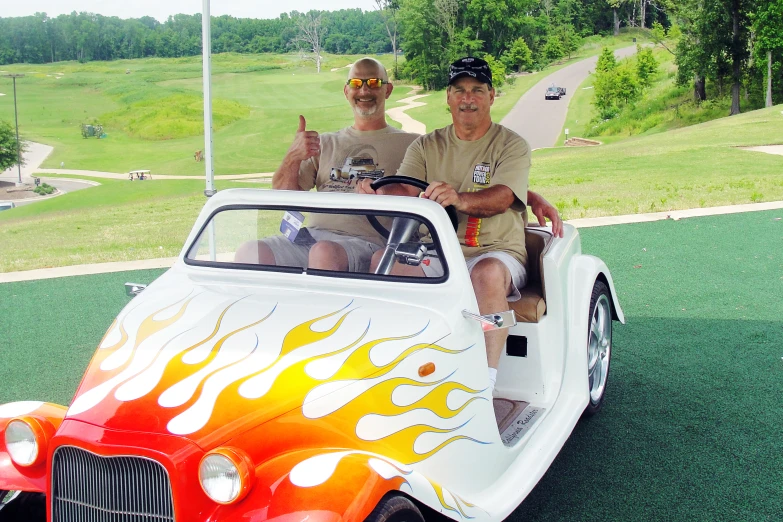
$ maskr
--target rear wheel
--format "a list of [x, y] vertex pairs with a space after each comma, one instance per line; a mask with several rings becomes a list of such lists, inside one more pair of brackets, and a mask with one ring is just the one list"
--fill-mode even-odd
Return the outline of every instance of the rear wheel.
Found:
[[610, 293], [605, 283], [601, 281], [596, 281], [591, 296], [587, 341], [589, 402], [584, 412], [587, 417], [596, 414], [603, 405], [609, 372], [611, 354], [612, 334], [612, 307]]
[[424, 522], [424, 518], [416, 505], [411, 500], [404, 496], [399, 494], [389, 494], [382, 499], [371, 513], [365, 520], [365, 522]]

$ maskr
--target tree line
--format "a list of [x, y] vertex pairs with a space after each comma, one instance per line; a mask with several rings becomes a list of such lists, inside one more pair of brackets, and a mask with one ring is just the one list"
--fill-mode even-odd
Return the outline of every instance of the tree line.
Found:
[[[319, 67], [322, 51], [337, 54], [369, 54], [404, 51], [405, 63], [399, 70], [395, 64], [395, 76], [409, 79], [429, 90], [444, 87], [449, 62], [468, 54], [485, 57], [501, 83], [505, 72], [540, 69], [552, 62], [570, 56], [580, 47], [583, 38], [598, 34], [617, 34], [622, 26], [651, 29], [651, 34], [675, 56], [680, 84], [692, 84], [696, 101], [731, 94], [733, 114], [739, 112], [744, 99], [757, 106], [756, 99], [764, 99], [768, 105], [783, 97], [783, 0], [375, 0], [377, 9], [370, 11], [355, 9], [283, 13], [277, 19], [248, 19], [225, 16], [212, 17], [212, 51], [248, 53], [307, 51]], [[201, 14], [172, 16], [162, 23], [150, 17], [127, 19], [75, 12], [52, 18], [41, 12], [29, 17], [0, 18], [0, 63], [42, 63], [69, 60], [81, 61], [200, 55], [201, 49]]]
[[[71, 60], [78, 61], [129, 59], [152, 57], [177, 57], [201, 55], [201, 14], [171, 16], [162, 23], [151, 17], [124, 19], [83, 12], [74, 12], [51, 18], [44, 13], [24, 17], [0, 18], [0, 65], [15, 63], [46, 63]], [[303, 14], [293, 11], [272, 19], [235, 18], [227, 15], [211, 18], [212, 52], [265, 53], [283, 53], [296, 50], [298, 31], [296, 19]], [[380, 12], [357, 9], [346, 9], [332, 12], [323, 12], [323, 24], [326, 30], [323, 46], [324, 51], [337, 54], [354, 54], [391, 52], [392, 48], [386, 33]]]

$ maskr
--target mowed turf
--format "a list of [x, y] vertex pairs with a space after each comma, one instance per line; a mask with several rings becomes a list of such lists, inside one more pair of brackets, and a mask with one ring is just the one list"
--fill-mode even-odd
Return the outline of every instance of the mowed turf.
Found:
[[[194, 151], [204, 149], [201, 57], [173, 59], [147, 59], [89, 63], [21, 64], [3, 66], [9, 72], [26, 74], [17, 83], [19, 125], [22, 138], [54, 146], [54, 150], [41, 167], [87, 170], [119, 172], [146, 168], [160, 174], [204, 175], [204, 164], [194, 161]], [[344, 67], [361, 56], [328, 56], [319, 75], [310, 62], [302, 61], [295, 55], [243, 55], [227, 53], [214, 56], [212, 81], [214, 166], [217, 174], [235, 174], [274, 171], [291, 142], [297, 128], [299, 114], [305, 115], [311, 129], [321, 132], [333, 131], [352, 123], [352, 114], [341, 89], [349, 71]], [[107, 139], [81, 138], [80, 123], [103, 123]], [[13, 96], [1, 96], [0, 101], [0, 119], [14, 121]], [[412, 87], [398, 84], [392, 94], [390, 106], [410, 91]], [[10, 80], [0, 78], [0, 93], [11, 94]], [[393, 61], [391, 54], [377, 57], [390, 66]]]
[[[780, 429], [783, 424], [783, 300], [783, 210], [616, 226], [581, 230], [584, 252], [600, 256], [611, 269], [628, 324], [615, 326], [612, 364], [605, 408], [596, 417], [580, 423], [544, 478], [520, 508], [511, 515], [510, 521], [778, 521], [783, 510], [783, 458]], [[150, 282], [163, 271], [156, 270], [5, 284], [0, 284], [0, 360], [0, 402], [34, 399], [68, 403], [101, 336], [128, 300], [124, 295], [123, 282]]]
[[783, 105], [772, 107], [653, 135], [635, 137], [596, 147], [570, 147], [540, 150], [534, 155], [530, 178], [531, 188], [546, 196], [567, 219], [609, 215], [621, 215], [779, 200], [783, 200], [783, 156], [744, 150], [738, 147], [783, 143]]

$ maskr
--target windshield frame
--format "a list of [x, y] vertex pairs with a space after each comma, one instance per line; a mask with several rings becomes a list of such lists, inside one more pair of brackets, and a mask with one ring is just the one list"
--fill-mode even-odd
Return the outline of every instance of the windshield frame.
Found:
[[[212, 268], [224, 270], [241, 270], [245, 271], [299, 274], [344, 279], [352, 279], [394, 282], [407, 282], [419, 284], [441, 284], [446, 282], [450, 276], [449, 266], [444, 254], [436, 228], [426, 217], [409, 212], [354, 208], [332, 208], [296, 205], [244, 204], [229, 204], [218, 207], [212, 211], [184, 250], [183, 261], [188, 266]], [[312, 212], [324, 214], [355, 215], [365, 216], [369, 214], [381, 217], [399, 217], [416, 219], [426, 226], [429, 231], [443, 268], [443, 274], [438, 277], [417, 277], [336, 271], [285, 266], [218, 261], [206, 261], [193, 259], [190, 255], [211, 222], [219, 213], [233, 210], [282, 211]]]

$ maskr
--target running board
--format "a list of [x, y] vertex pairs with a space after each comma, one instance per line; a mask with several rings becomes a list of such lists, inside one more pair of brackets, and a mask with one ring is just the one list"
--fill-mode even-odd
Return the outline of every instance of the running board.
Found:
[[524, 401], [516, 401], [500, 398], [494, 398], [493, 403], [498, 430], [500, 434], [501, 439], [506, 447], [514, 446], [543, 415], [545, 409], [540, 407], [535, 407]]

